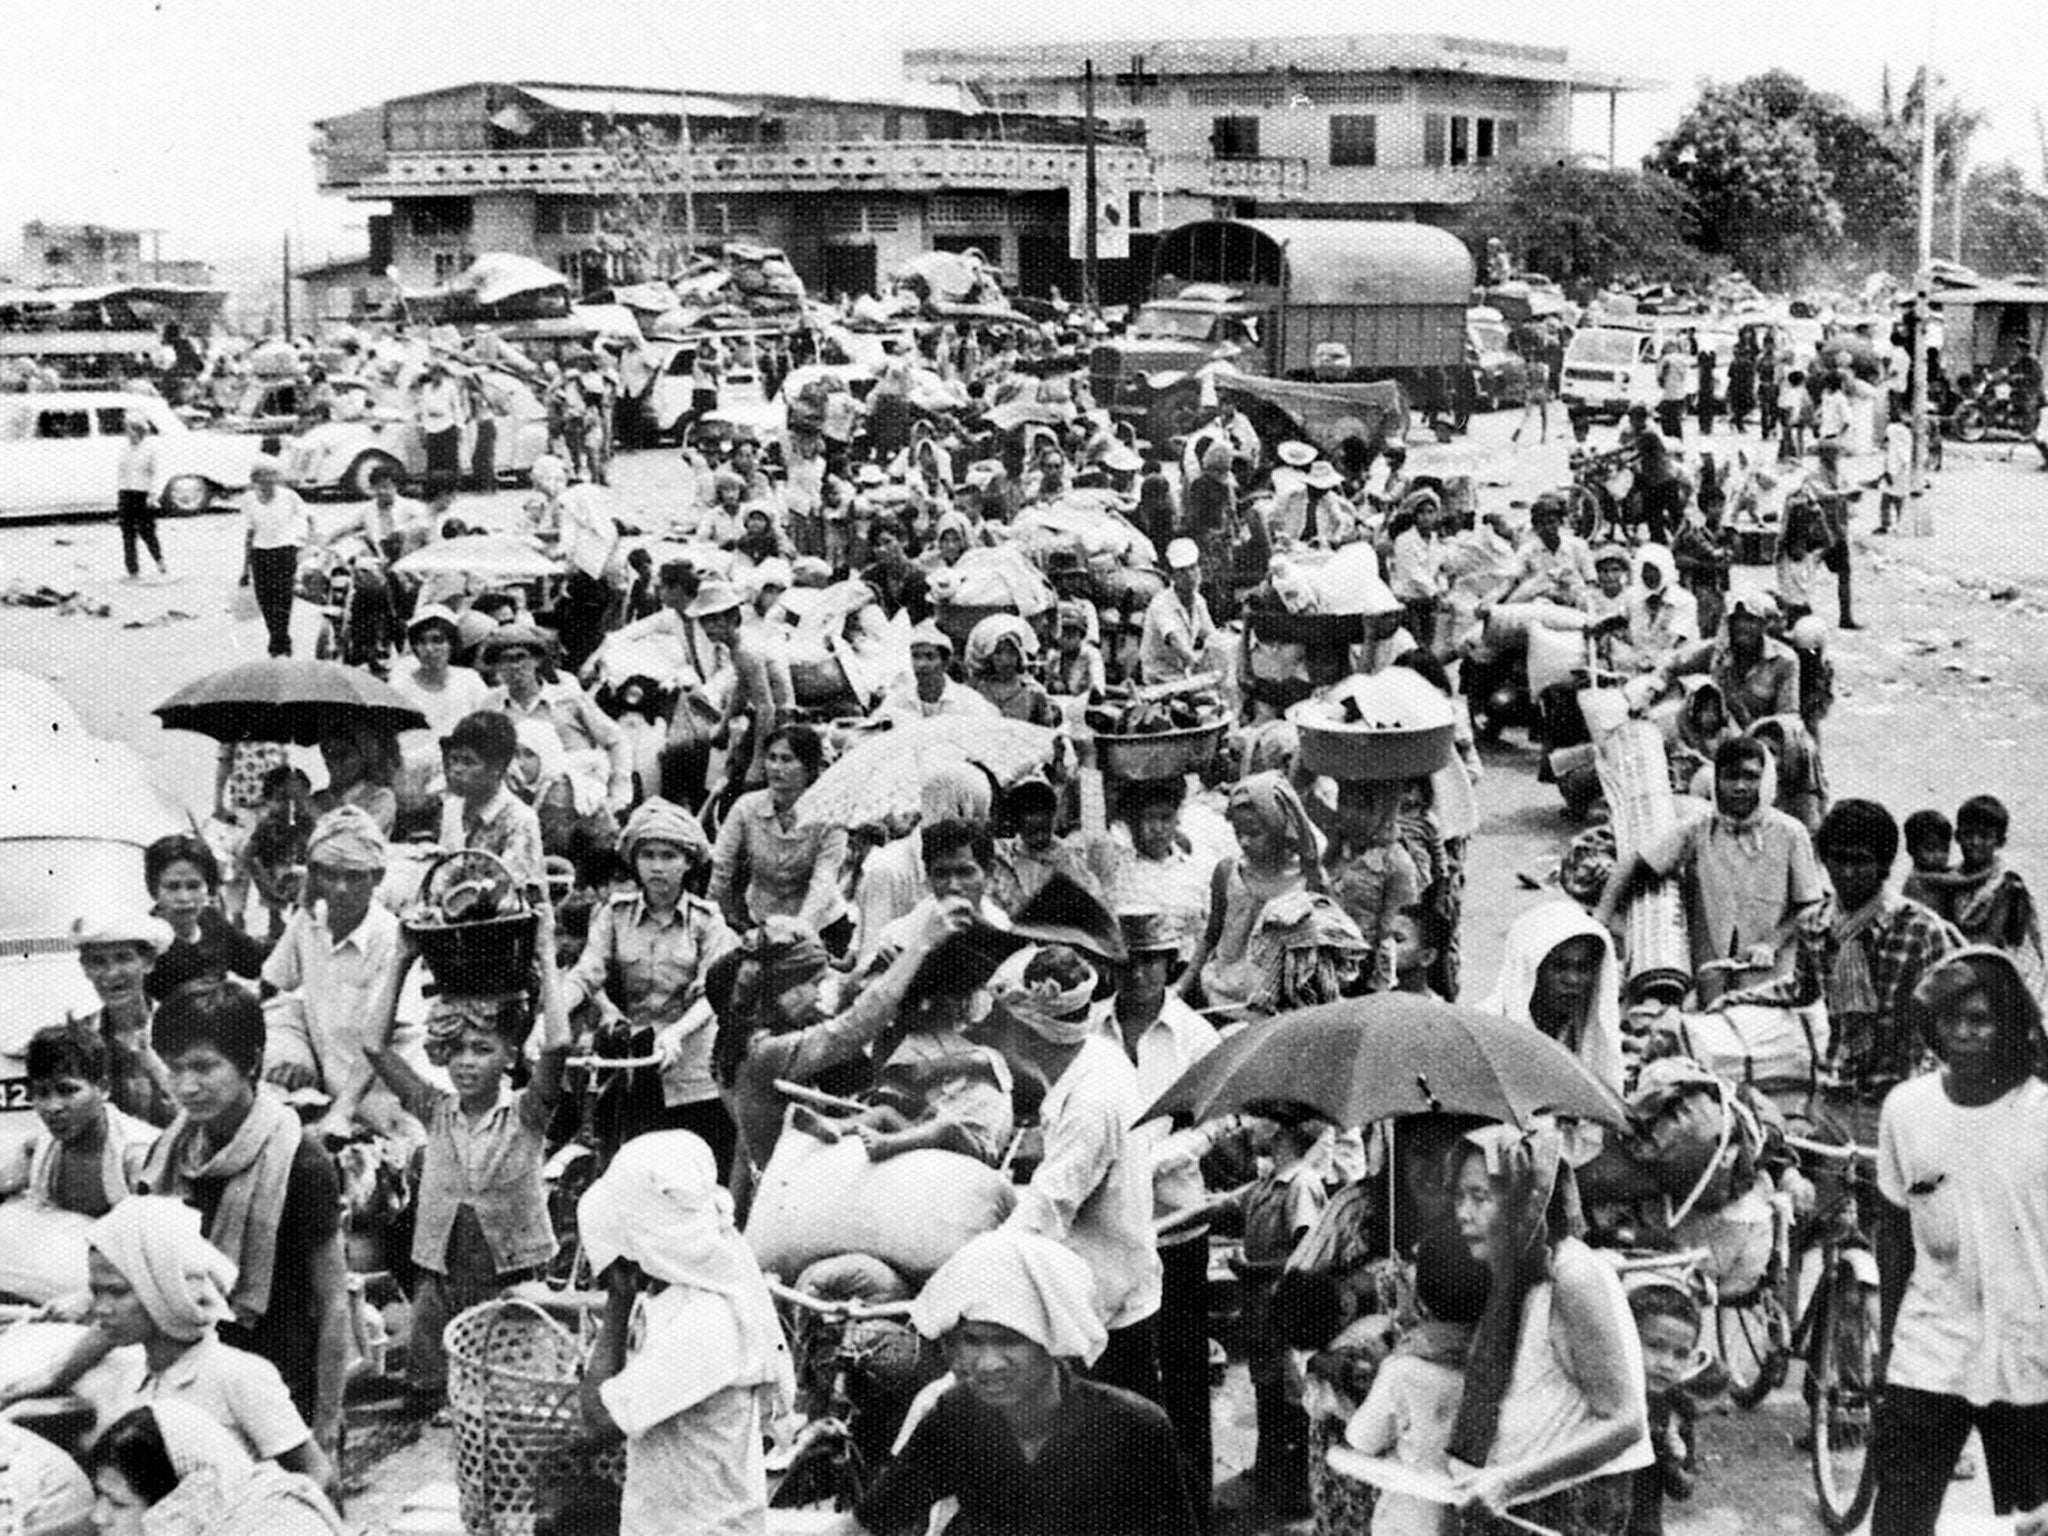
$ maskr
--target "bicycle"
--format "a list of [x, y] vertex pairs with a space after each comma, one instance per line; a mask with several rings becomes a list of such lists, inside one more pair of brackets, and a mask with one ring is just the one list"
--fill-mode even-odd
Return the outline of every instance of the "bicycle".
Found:
[[[577, 1129], [549, 1159], [543, 1174], [550, 1219], [558, 1238], [558, 1249], [541, 1277], [548, 1291], [578, 1296], [597, 1293], [597, 1277], [592, 1274], [578, 1234], [576, 1211], [582, 1195], [596, 1182], [624, 1140], [622, 1128], [624, 1086], [631, 1078], [618, 1075], [661, 1068], [660, 1055], [610, 1056], [596, 1049], [569, 1057], [564, 1066], [574, 1076], [578, 1121]], [[607, 1037], [600, 1035], [594, 1044], [601, 1047]]]
[[[1809, 1419], [1811, 1471], [1824, 1527], [1835, 1536], [1854, 1530], [1867, 1515], [1875, 1495], [1875, 1465], [1869, 1453], [1876, 1410], [1882, 1391], [1883, 1336], [1875, 1262], [1860, 1227], [1857, 1195], [1873, 1191], [1876, 1149], [1786, 1136], [1787, 1144], [1803, 1157], [1840, 1166], [1846, 1184], [1845, 1197], [1821, 1219], [1812, 1291], [1792, 1331], [1788, 1350], [1806, 1361], [1805, 1395]], [[1787, 1279], [1795, 1287], [1802, 1278], [1803, 1264], [1788, 1267]]]
[[905, 1413], [928, 1377], [921, 1338], [907, 1324], [910, 1301], [875, 1302], [817, 1297], [769, 1278], [768, 1287], [779, 1307], [798, 1375], [799, 1393], [819, 1396], [768, 1501], [773, 1508], [855, 1508], [871, 1483], [873, 1468], [886, 1458], [904, 1415], [893, 1400], [899, 1397]]

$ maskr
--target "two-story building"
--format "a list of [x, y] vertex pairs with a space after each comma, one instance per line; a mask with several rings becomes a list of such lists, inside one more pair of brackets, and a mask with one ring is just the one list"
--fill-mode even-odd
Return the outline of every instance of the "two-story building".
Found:
[[1147, 229], [1213, 216], [1407, 219], [1449, 224], [1478, 193], [1485, 169], [1520, 159], [1563, 160], [1573, 155], [1575, 100], [1587, 94], [1606, 97], [1609, 125], [1620, 93], [1656, 88], [1660, 82], [1579, 60], [1566, 48], [1435, 35], [1356, 34], [1313, 37], [1072, 43], [921, 49], [905, 53], [905, 72], [912, 80], [972, 87], [995, 107], [1066, 114], [1081, 110], [1084, 65], [1095, 64], [1097, 117], [1142, 133], [1153, 158], [1152, 190], [1162, 207]]
[[[517, 82], [467, 84], [391, 100], [317, 124], [318, 181], [323, 191], [391, 206], [387, 262], [403, 288], [443, 283], [483, 250], [536, 256], [593, 289], [640, 276], [605, 225], [629, 210], [644, 237], [650, 223], [672, 248], [739, 240], [780, 246], [816, 294], [865, 293], [911, 257], [928, 250], [976, 248], [1027, 294], [1072, 285], [1070, 199], [1085, 183], [1085, 123], [1075, 114], [995, 111], [964, 87], [909, 83], [886, 97], [841, 100], [764, 94], [708, 95], [630, 88]], [[1151, 164], [1137, 134], [1099, 133], [1098, 170], [1105, 186], [1124, 189], [1148, 184]], [[646, 148], [619, 147], [621, 129]]]

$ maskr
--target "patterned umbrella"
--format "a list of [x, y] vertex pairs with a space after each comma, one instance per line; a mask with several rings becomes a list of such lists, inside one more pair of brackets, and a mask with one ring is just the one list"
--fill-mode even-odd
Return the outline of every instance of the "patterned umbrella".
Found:
[[804, 793], [796, 807], [798, 818], [849, 827], [877, 824], [918, 811], [922, 785], [936, 770], [972, 763], [988, 771], [999, 785], [1009, 783], [1052, 761], [1057, 735], [1051, 730], [1008, 718], [981, 716], [940, 716], [895, 723], [858, 738]]
[[421, 711], [397, 691], [368, 672], [327, 661], [269, 658], [243, 663], [187, 683], [153, 710], [166, 728], [193, 731], [221, 741], [258, 740], [314, 745], [336, 725], [362, 721], [400, 732], [429, 724]]

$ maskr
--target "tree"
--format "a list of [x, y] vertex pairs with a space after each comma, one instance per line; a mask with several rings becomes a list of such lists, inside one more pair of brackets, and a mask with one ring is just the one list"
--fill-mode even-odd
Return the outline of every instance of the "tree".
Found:
[[2031, 189], [2021, 169], [2007, 161], [1971, 171], [1966, 181], [1963, 201], [1965, 238], [1961, 260], [1982, 273], [1999, 276], [2025, 274], [2048, 277], [2048, 197]]
[[591, 147], [600, 152], [598, 162], [585, 180], [598, 201], [596, 244], [623, 267], [623, 282], [673, 277], [687, 270], [692, 250], [685, 203], [690, 175], [680, 138], [644, 124], [613, 126], [586, 135]]
[[1598, 169], [1568, 164], [1524, 163], [1489, 171], [1480, 196], [1468, 210], [1460, 231], [1474, 250], [1483, 250], [1488, 237], [1498, 237], [1524, 268], [1548, 275], [1567, 285], [1601, 285], [1626, 276], [1647, 275], [1685, 280], [1700, 275], [1701, 254], [1687, 242], [1692, 216], [1685, 193], [1668, 178], [1651, 173]]
[[1694, 240], [1702, 249], [1725, 255], [1758, 282], [1781, 285], [1789, 281], [1803, 256], [1831, 248], [1842, 234], [1843, 218], [1813, 134], [1799, 116], [1794, 91], [1811, 96], [1795, 77], [1775, 72], [1737, 85], [1706, 84], [1697, 103], [1652, 154], [1648, 168], [1669, 177], [1688, 193], [1695, 213]]

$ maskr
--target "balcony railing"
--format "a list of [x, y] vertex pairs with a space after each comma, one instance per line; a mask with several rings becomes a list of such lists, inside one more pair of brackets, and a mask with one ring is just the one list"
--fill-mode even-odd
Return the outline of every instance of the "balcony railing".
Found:
[[[687, 177], [680, 162], [662, 176], [664, 190], [679, 190], [686, 182], [699, 191], [764, 192], [835, 189], [918, 191], [960, 189], [1021, 191], [1065, 189], [1084, 175], [1084, 149], [1077, 145], [1010, 144], [960, 140], [803, 142], [774, 146], [704, 146], [688, 153]], [[336, 146], [320, 155], [320, 187], [366, 197], [470, 194], [495, 190], [583, 191], [615, 180], [614, 158], [599, 149], [539, 150], [529, 152], [391, 151], [382, 155]], [[1098, 149], [1098, 173], [1105, 179], [1141, 186], [1150, 180], [1150, 159], [1141, 148], [1106, 144]]]

